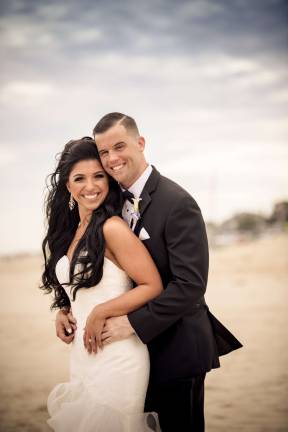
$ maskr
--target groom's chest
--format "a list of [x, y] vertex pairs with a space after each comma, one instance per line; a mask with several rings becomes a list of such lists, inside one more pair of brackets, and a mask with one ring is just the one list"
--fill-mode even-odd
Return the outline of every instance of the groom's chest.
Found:
[[165, 225], [166, 220], [165, 215], [159, 213], [159, 209], [155, 209], [151, 202], [151, 204], [140, 217], [137, 222], [133, 232], [137, 235], [149, 252], [153, 259], [160, 273], [162, 278], [169, 273], [169, 261], [167, 243]]
[[139, 208], [135, 208], [129, 201], [126, 201], [122, 209], [122, 217], [127, 223], [130, 228], [142, 241], [146, 241], [152, 244], [159, 241], [163, 236], [164, 229], [165, 223], [165, 216], [156, 208], [155, 204], [151, 201], [148, 206], [145, 206], [145, 210], [143, 213], [141, 210], [141, 202], [140, 202]]

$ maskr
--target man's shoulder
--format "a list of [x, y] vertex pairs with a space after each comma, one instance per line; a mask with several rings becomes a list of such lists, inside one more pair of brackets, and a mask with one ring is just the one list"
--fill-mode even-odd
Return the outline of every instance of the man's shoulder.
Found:
[[160, 177], [159, 186], [163, 188], [163, 189], [167, 189], [173, 191], [183, 194], [190, 195], [185, 189], [176, 182], [173, 180], [161, 174], [160, 173]]
[[197, 205], [196, 201], [195, 200], [188, 191], [178, 184], [178, 183], [171, 179], [167, 177], [160, 174], [160, 177], [156, 193], [160, 194], [164, 197], [171, 201], [172, 200], [174, 201], [191, 200]]

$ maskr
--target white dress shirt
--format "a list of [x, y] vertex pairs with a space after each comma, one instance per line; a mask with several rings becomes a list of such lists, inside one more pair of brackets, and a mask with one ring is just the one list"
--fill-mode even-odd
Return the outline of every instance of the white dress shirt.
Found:
[[[140, 196], [148, 179], [152, 172], [152, 166], [150, 165], [149, 164], [142, 174], [136, 181], [136, 182], [127, 190], [132, 193], [137, 200]], [[131, 229], [134, 231], [138, 218], [134, 211], [134, 209], [133, 205], [130, 201], [126, 200], [124, 203], [122, 211], [122, 215], [124, 220], [126, 220]], [[122, 190], [126, 190], [125, 189], [120, 185]]]

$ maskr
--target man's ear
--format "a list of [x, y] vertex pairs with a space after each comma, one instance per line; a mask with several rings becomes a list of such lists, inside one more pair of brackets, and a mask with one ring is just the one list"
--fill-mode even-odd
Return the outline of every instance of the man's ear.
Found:
[[141, 151], [143, 152], [145, 148], [145, 138], [141, 136], [139, 136], [138, 140], [138, 144]]

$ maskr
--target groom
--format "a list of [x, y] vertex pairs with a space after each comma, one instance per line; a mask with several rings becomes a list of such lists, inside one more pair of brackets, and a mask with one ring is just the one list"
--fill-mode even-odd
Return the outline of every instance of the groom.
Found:
[[[164, 290], [162, 294], [138, 310], [122, 317], [118, 317], [107, 320], [102, 337], [105, 344], [128, 337], [135, 332], [149, 348], [151, 366], [149, 386], [147, 393], [145, 410], [158, 412], [162, 432], [201, 432], [205, 430], [204, 417], [204, 383], [206, 372], [219, 366], [219, 355], [225, 354], [242, 346], [231, 333], [210, 313], [204, 298], [208, 273], [208, 247], [205, 226], [199, 207], [193, 198], [177, 184], [161, 175], [156, 169], [147, 163], [144, 155], [145, 139], [140, 135], [134, 119], [121, 113], [111, 113], [104, 116], [96, 125], [93, 132], [103, 167], [112, 177], [118, 181], [124, 192], [125, 199], [122, 215], [136, 235], [143, 241], [157, 266], [163, 282]], [[61, 312], [57, 318], [59, 329], [61, 322]]]

